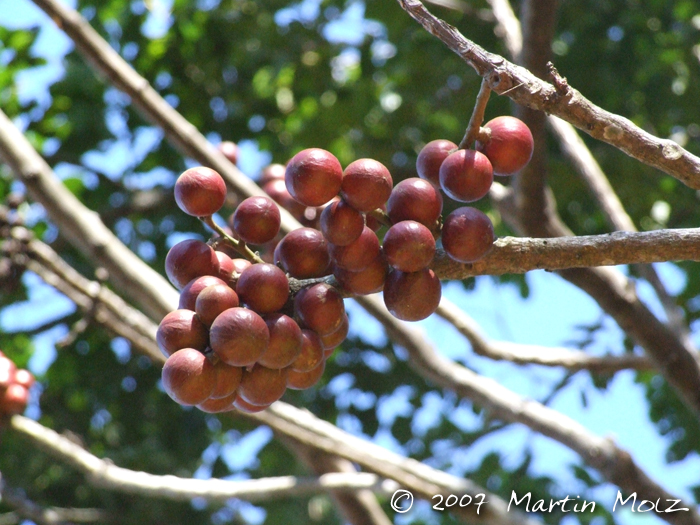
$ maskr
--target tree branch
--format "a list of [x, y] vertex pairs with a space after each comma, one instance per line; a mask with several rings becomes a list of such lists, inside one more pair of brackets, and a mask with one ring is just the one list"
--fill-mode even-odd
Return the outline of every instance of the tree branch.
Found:
[[10, 427], [40, 448], [86, 475], [89, 482], [94, 486], [147, 497], [159, 497], [173, 500], [186, 501], [197, 498], [220, 502], [235, 498], [254, 502], [289, 497], [303, 496], [329, 490], [351, 491], [368, 489], [386, 495], [393, 493], [399, 487], [396, 483], [369, 473], [328, 473], [315, 478], [301, 478], [290, 476], [241, 481], [183, 478], [170, 475], [161, 476], [122, 468], [91, 454], [70, 440], [30, 419], [22, 416], [14, 416], [10, 421]]
[[523, 365], [533, 364], [538, 365], [563, 367], [571, 371], [587, 370], [595, 373], [610, 374], [625, 369], [648, 370], [653, 368], [653, 364], [645, 357], [631, 354], [602, 356], [592, 356], [585, 352], [563, 348], [546, 347], [534, 345], [519, 344], [503, 341], [489, 341], [474, 320], [447, 299], [443, 297], [435, 313], [450, 323], [463, 335], [468, 339], [474, 352], [479, 355], [495, 360], [501, 360]]
[[550, 271], [574, 268], [682, 260], [700, 261], [700, 229], [674, 229], [645, 232], [617, 232], [601, 235], [569, 237], [539, 238], [504, 237], [497, 240], [489, 254], [477, 262], [465, 264], [455, 262], [441, 251], [437, 254], [432, 266], [437, 275], [443, 279], [463, 279], [477, 275], [501, 275], [509, 273], [524, 273], [538, 269]]
[[488, 52], [462, 35], [458, 30], [432, 15], [419, 0], [398, 0], [399, 4], [405, 10], [429, 32], [438, 38], [470, 65], [480, 76], [489, 78], [490, 87], [497, 93], [506, 95], [517, 103], [561, 118], [595, 138], [613, 145], [627, 154], [676, 178], [692, 188], [700, 190], [700, 158], [693, 155], [673, 141], [656, 137], [636, 126], [630, 120], [606, 111], [592, 103], [559, 78], [555, 86], [538, 78], [527, 70], [514, 64], [495, 54]]
[[96, 261], [106, 268], [117, 286], [154, 318], [161, 318], [170, 310], [173, 303], [177, 304], [177, 294], [162, 275], [146, 265], [113, 234], [100, 220], [98, 215], [84, 206], [59, 180], [48, 165], [6, 115], [0, 110], [0, 155], [10, 166], [15, 174], [25, 185], [32, 198], [43, 205], [51, 219], [66, 238], [87, 257]]
[[[456, 392], [488, 410], [495, 417], [511, 423], [521, 423], [547, 436], [577, 452], [587, 464], [596, 469], [610, 481], [629, 493], [636, 492], [641, 497], [652, 501], [673, 499], [671, 495], [649, 478], [626, 451], [616, 446], [612, 440], [598, 437], [570, 418], [535, 401], [524, 399], [493, 380], [479, 376], [470, 370], [438, 354], [417, 329], [408, 326], [392, 316], [377, 296], [367, 296], [357, 300], [361, 305], [380, 321], [392, 339], [406, 349], [410, 356], [409, 363], [416, 372], [437, 385]], [[659, 517], [671, 523], [700, 525], [700, 515], [694, 510], [687, 512], [671, 514], [657, 513]], [[306, 423], [299, 421], [302, 426]]]

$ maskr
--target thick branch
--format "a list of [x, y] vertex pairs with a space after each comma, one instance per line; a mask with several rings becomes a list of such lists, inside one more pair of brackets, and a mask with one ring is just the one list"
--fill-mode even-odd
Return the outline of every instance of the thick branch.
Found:
[[419, 0], [398, 0], [400, 5], [429, 32], [438, 38], [463, 59], [481, 76], [488, 78], [492, 89], [497, 93], [506, 95], [519, 104], [557, 116], [594, 137], [618, 148], [627, 154], [676, 178], [692, 188], [700, 190], [700, 160], [673, 141], [656, 137], [636, 126], [630, 120], [606, 111], [590, 102], [577, 91], [566, 84], [565, 79], [557, 78], [557, 87], [538, 78], [527, 70], [512, 63], [498, 55], [488, 52], [462, 35], [458, 30], [429, 13]]
[[[524, 399], [492, 379], [482, 377], [468, 369], [438, 354], [418, 330], [410, 327], [393, 317], [376, 296], [366, 296], [357, 301], [381, 322], [394, 341], [406, 349], [410, 356], [409, 363], [416, 371], [437, 385], [454, 391], [488, 410], [496, 417], [508, 422], [522, 423], [574, 450], [591, 466], [599, 471], [610, 481], [629, 493], [635, 492], [644, 499], [665, 501], [673, 497], [650, 479], [626, 451], [617, 447], [611, 439], [604, 439], [592, 434], [583, 426], [564, 415], [535, 401]], [[658, 513], [658, 516], [672, 523], [700, 524], [700, 516], [692, 509], [688, 512], [669, 514]]]
[[290, 476], [241, 481], [183, 478], [170, 475], [160, 476], [122, 468], [91, 454], [70, 440], [30, 419], [15, 415], [11, 420], [10, 427], [47, 452], [82, 472], [94, 486], [149, 497], [160, 497], [173, 500], [187, 501], [197, 497], [220, 502], [235, 498], [251, 501], [265, 501], [280, 498], [302, 496], [330, 490], [354, 491], [367, 489], [387, 495], [391, 494], [399, 487], [396, 483], [369, 473], [328, 473], [315, 478], [301, 478]]
[[484, 258], [474, 263], [464, 264], [455, 262], [442, 252], [437, 255], [433, 264], [433, 269], [441, 279], [462, 279], [477, 275], [500, 275], [508, 273], [523, 273], [537, 269], [544, 269], [550, 271], [571, 268], [588, 267], [684, 260], [700, 261], [700, 229], [676, 229], [645, 232], [616, 232], [609, 234], [590, 236], [543, 238], [504, 237], [497, 240], [491, 252]]
[[66, 238], [87, 257], [93, 259], [106, 268], [116, 285], [128, 296], [142, 307], [147, 313], [155, 318], [161, 318], [170, 310], [173, 303], [177, 304], [177, 294], [161, 275], [146, 265], [113, 234], [100, 220], [96, 213], [86, 208], [59, 180], [45, 161], [37, 153], [28, 141], [4, 113], [0, 110], [0, 155], [11, 167], [16, 176], [23, 182], [32, 198], [43, 205], [51, 219]]
[[613, 373], [625, 369], [648, 370], [653, 368], [653, 364], [644, 357], [631, 354], [626, 354], [618, 356], [593, 356], [583, 351], [561, 348], [513, 343], [505, 341], [491, 341], [484, 335], [476, 322], [450, 301], [443, 297], [435, 313], [450, 323], [463, 335], [468, 339], [475, 353], [494, 360], [501, 360], [523, 365], [531, 364], [562, 367], [572, 371], [585, 370], [596, 373]]

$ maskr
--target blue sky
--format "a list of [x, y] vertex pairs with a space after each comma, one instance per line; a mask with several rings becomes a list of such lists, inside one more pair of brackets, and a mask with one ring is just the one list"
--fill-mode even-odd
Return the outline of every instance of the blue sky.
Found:
[[[604, 315], [589, 297], [554, 274], [538, 271], [526, 276], [532, 294], [524, 300], [514, 286], [497, 285], [491, 277], [477, 277], [475, 289], [467, 292], [457, 283], [446, 284], [442, 292], [475, 319], [490, 338], [548, 346], [567, 346], [580, 335], [579, 326], [603, 320], [604, 327], [588, 350], [594, 353], [622, 353], [622, 334], [613, 321]], [[696, 454], [680, 464], [667, 465], [664, 459], [666, 444], [649, 422], [643, 391], [635, 384], [633, 373], [625, 372], [616, 375], [605, 391], [597, 390], [585, 374], [577, 374], [566, 388], [555, 397], [550, 406], [584, 425], [596, 435], [613, 437], [619, 445], [630, 452], [649, 475], [671, 492], [690, 499], [689, 487], [699, 483], [700, 459]], [[491, 361], [471, 354], [468, 343], [448, 324], [434, 316], [418, 324], [442, 353], [456, 360], [468, 355], [468, 361], [479, 373], [495, 379], [522, 396], [542, 399], [563, 376], [563, 371], [532, 366], [524, 367]], [[499, 449], [514, 466], [527, 448], [534, 451], [534, 473], [549, 475], [559, 480], [563, 490], [579, 491], [580, 485], [562, 465], [577, 463], [576, 455], [564, 447], [521, 426], [513, 426], [476, 443], [467, 454], [454, 459], [461, 465], [475, 466], [486, 453]], [[62, 74], [61, 59], [72, 47], [68, 39], [28, 0], [0, 0], [0, 23], [13, 27], [42, 24], [42, 33], [33, 52], [48, 59], [47, 65], [21, 76], [17, 84], [22, 96], [48, 103], [47, 85]], [[30, 274], [25, 279], [31, 290], [29, 302], [0, 310], [0, 326], [4, 330], [28, 329], [70, 312], [74, 307], [68, 300]], [[382, 38], [382, 25], [365, 19], [363, 5], [356, 1], [346, 11], [335, 29], [329, 24], [325, 37], [352, 44], [357, 34], [366, 32]], [[235, 471], [249, 464], [258, 448], [270, 439], [270, 435], [262, 432], [236, 446], [237, 441], [218, 450]], [[36, 355], [30, 364], [34, 371], [42, 373], [55, 356], [54, 345], [67, 331], [58, 327], [35, 337]], [[352, 322], [350, 333], [376, 342], [384, 336], [380, 326], [356, 305], [348, 304]], [[253, 176], [270, 157], [259, 150], [252, 138], [242, 143], [241, 167], [245, 173]], [[155, 0], [155, 10], [144, 31], [154, 36], [170, 26], [168, 2]], [[672, 264], [661, 264], [656, 267], [671, 292], [682, 290], [683, 276]], [[120, 158], [120, 145], [106, 153], [85, 155], [85, 163], [106, 164]], [[409, 392], [399, 392], [383, 410], [383, 417], [390, 418], [401, 411]], [[647, 285], [640, 284], [640, 295], [658, 315], [664, 315]], [[317, 17], [318, 1], [306, 0], [300, 16]], [[600, 492], [600, 499], [611, 509], [617, 489], [608, 487]], [[623, 523], [661, 522], [653, 516], [624, 516]], [[455, 414], [466, 427], [476, 422], [466, 412]], [[378, 435], [373, 439], [390, 448], [395, 446], [387, 435]], [[278, 23], [284, 23], [299, 12], [284, 12], [279, 15]], [[358, 432], [350, 420], [340, 425], [350, 432]], [[159, 138], [152, 134], [144, 134], [142, 145]], [[587, 395], [587, 407], [581, 403], [581, 390]], [[431, 423], [426, 411], [425, 424]], [[221, 137], [209, 136], [215, 142]], [[205, 467], [198, 475], [206, 475]]]

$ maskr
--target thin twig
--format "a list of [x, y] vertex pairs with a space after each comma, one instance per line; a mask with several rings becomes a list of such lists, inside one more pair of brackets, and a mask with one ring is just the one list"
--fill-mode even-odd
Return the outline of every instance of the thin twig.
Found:
[[468, 63], [481, 77], [488, 77], [491, 89], [500, 94], [519, 84], [524, 86], [520, 89], [510, 91], [507, 96], [519, 104], [557, 116], [594, 137], [618, 148], [627, 154], [678, 179], [691, 188], [700, 189], [700, 159], [673, 141], [656, 137], [640, 128], [627, 119], [604, 110], [592, 103], [570, 86], [563, 95], [551, 84], [538, 78], [527, 70], [512, 63], [500, 56], [487, 51], [462, 35], [458, 30], [432, 15], [419, 0], [398, 0], [399, 4], [429, 32], [445, 43], [447, 47]]
[[[473, 111], [464, 136], [458, 147], [460, 149], [469, 149], [476, 139], [483, 140], [480, 136], [481, 124], [483, 123], [485, 111], [487, 106], [491, 90], [486, 79], [482, 79], [479, 91], [475, 103]], [[483, 139], [486, 142], [488, 138], [486, 135]], [[484, 134], [489, 133], [484, 131]]]

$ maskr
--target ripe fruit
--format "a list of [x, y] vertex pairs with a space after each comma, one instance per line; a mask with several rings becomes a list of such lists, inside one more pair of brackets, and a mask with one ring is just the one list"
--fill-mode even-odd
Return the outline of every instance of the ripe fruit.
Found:
[[422, 224], [415, 221], [408, 220], [396, 223], [387, 231], [384, 238], [383, 250], [387, 261], [392, 267], [405, 272], [415, 272], [428, 266], [434, 257], [435, 251], [435, 241], [432, 234], [428, 228]]
[[333, 350], [345, 340], [349, 332], [349, 320], [346, 314], [339, 328], [334, 332], [321, 337], [321, 341], [326, 357], [328, 354], [328, 350]]
[[266, 350], [269, 343], [269, 332], [264, 320], [256, 312], [240, 307], [227, 309], [215, 319], [210, 328], [210, 346], [222, 361], [232, 366], [246, 367], [254, 364]]
[[321, 362], [312, 370], [305, 372], [298, 372], [292, 369], [288, 369], [287, 380], [287, 387], [294, 390], [302, 390], [307, 389], [316, 384], [322, 376], [325, 369], [325, 360], [321, 360]]
[[276, 203], [268, 197], [260, 196], [254, 196], [246, 199], [238, 205], [230, 221], [230, 226], [240, 239], [246, 242], [259, 245], [264, 244], [274, 239], [278, 233], [280, 228], [281, 218], [279, 209]]
[[360, 271], [355, 272], [336, 267], [333, 272], [335, 277], [344, 289], [350, 293], [360, 295], [365, 295], [378, 292], [383, 288], [388, 269], [384, 256], [380, 253], [367, 267]]
[[280, 264], [292, 277], [303, 279], [323, 276], [329, 274], [330, 257], [328, 253], [326, 241], [320, 231], [310, 228], [300, 228], [287, 234], [278, 245], [277, 250]]
[[261, 187], [270, 182], [276, 180], [285, 180], [285, 174], [286, 169], [285, 165], [273, 163], [265, 167], [261, 172], [259, 183]]
[[164, 365], [162, 372], [162, 380], [164, 389], [173, 400], [183, 405], [197, 405], [209, 398], [214, 389], [216, 378], [214, 367], [204, 354], [196, 349], [184, 348], [169, 356]]
[[210, 216], [218, 211], [224, 204], [226, 197], [226, 185], [219, 173], [207, 167], [195, 167], [187, 170], [180, 175], [175, 184], [174, 193], [177, 204], [185, 213], [198, 217]]
[[420, 271], [408, 273], [397, 270], [391, 270], [387, 276], [383, 291], [384, 301], [389, 311], [397, 318], [406, 321], [416, 321], [424, 319], [431, 315], [438, 307], [441, 296], [441, 284], [433, 270], [426, 268]]
[[0, 359], [0, 390], [7, 387], [15, 382], [15, 376], [17, 369], [15, 365], [8, 357], [2, 356]]
[[179, 300], [179, 308], [182, 309], [195, 310], [197, 298], [201, 291], [208, 287], [216, 284], [227, 285], [223, 280], [216, 276], [206, 275], [194, 279], [191, 281], [181, 290]]
[[227, 254], [217, 250], [214, 251], [219, 262], [219, 271], [217, 276], [225, 282], [227, 282], [231, 279], [234, 269], [234, 264], [232, 258]]
[[266, 263], [260, 263], [249, 266], [239, 277], [236, 290], [241, 300], [251, 309], [261, 314], [270, 313], [280, 310], [286, 304], [289, 294], [289, 283], [285, 273], [276, 266]]
[[16, 384], [18, 384], [28, 389], [32, 387], [35, 382], [35, 379], [32, 373], [27, 370], [23, 369], [18, 369], [15, 371], [14, 382]]
[[166, 257], [165, 266], [166, 273], [171, 283], [177, 288], [181, 290], [193, 279], [204, 275], [217, 275], [219, 271], [219, 261], [213, 249], [205, 243], [199, 240], [193, 239], [187, 239], [176, 244], [170, 249]]
[[247, 413], [254, 413], [262, 411], [269, 407], [269, 404], [260, 406], [249, 403], [243, 399], [240, 395], [237, 395], [233, 403], [234, 408], [242, 412]]
[[463, 263], [469, 263], [480, 259], [492, 249], [495, 238], [491, 221], [482, 211], [469, 207], [461, 207], [452, 212], [444, 221], [442, 232], [442, 244], [447, 254], [455, 261]]
[[279, 369], [287, 367], [295, 360], [302, 350], [302, 331], [296, 321], [284, 314], [273, 314], [265, 319], [270, 335], [270, 341], [267, 349], [263, 355], [259, 358], [258, 363], [270, 369]]
[[234, 409], [233, 403], [237, 396], [237, 392], [234, 391], [232, 394], [222, 398], [216, 398], [212, 397], [195, 406], [202, 411], [208, 413], [220, 413], [230, 411]]
[[320, 217], [320, 229], [324, 237], [328, 242], [338, 246], [344, 246], [353, 242], [361, 235], [364, 228], [364, 219], [361, 213], [359, 212], [343, 200], [339, 200], [328, 205], [323, 211]]
[[460, 149], [449, 155], [442, 164], [439, 171], [440, 185], [447, 195], [453, 199], [462, 202], [472, 202], [482, 198], [488, 193], [493, 181], [493, 169], [489, 160], [485, 155], [477, 151]]
[[214, 368], [216, 373], [214, 389], [211, 394], [210, 398], [215, 399], [225, 398], [236, 392], [240, 384], [242, 378], [243, 370], [241, 367], [236, 367], [228, 365], [220, 360], [214, 365]]
[[216, 146], [222, 154], [233, 164], [237, 164], [239, 153], [239, 148], [237, 144], [231, 141], [223, 141]]
[[167, 314], [161, 322], [157, 330], [156, 336], [156, 340], [162, 352], [168, 357], [177, 351], [184, 348], [192, 348], [202, 351], [206, 349], [208, 342], [208, 335], [206, 327], [196, 315], [194, 311], [183, 309], [178, 309]]
[[345, 313], [343, 299], [339, 292], [331, 286], [325, 283], [319, 283], [303, 289], [297, 293], [294, 303], [295, 311], [305, 326], [321, 335], [325, 335], [333, 332], [341, 326]]
[[297, 153], [286, 166], [285, 181], [287, 189], [294, 199], [307, 206], [320, 206], [325, 204], [338, 194], [341, 187], [343, 172], [339, 161], [333, 154], [325, 150], [317, 148], [310, 148]]
[[364, 269], [371, 264], [374, 259], [379, 256], [381, 248], [376, 234], [369, 227], [365, 226], [360, 236], [353, 242], [345, 246], [328, 245], [328, 250], [331, 257], [336, 266], [351, 271], [359, 271]]
[[239, 396], [245, 401], [253, 405], [262, 406], [269, 405], [281, 398], [286, 389], [287, 377], [287, 369], [275, 370], [257, 364], [251, 370], [245, 370], [238, 392]]
[[235, 291], [225, 284], [214, 284], [203, 289], [197, 297], [195, 305], [195, 311], [199, 319], [204, 325], [209, 326], [213, 323], [214, 319], [225, 310], [239, 306], [239, 298]]
[[389, 170], [381, 163], [373, 159], [359, 159], [348, 165], [344, 172], [341, 187], [341, 196], [347, 203], [360, 212], [367, 213], [384, 205], [391, 193], [393, 186], [393, 181]]
[[262, 187], [263, 191], [277, 203], [288, 211], [298, 220], [303, 220], [306, 209], [306, 206], [296, 201], [288, 191], [284, 179], [273, 179], [266, 183]]
[[297, 372], [306, 372], [315, 368], [323, 360], [324, 354], [324, 348], [321, 339], [317, 333], [311, 330], [305, 329], [301, 331], [302, 335], [302, 339], [301, 352], [291, 364], [291, 369]]
[[514, 174], [526, 166], [532, 156], [534, 148], [534, 140], [528, 126], [517, 118], [509, 116], [501, 116], [495, 118], [483, 126], [490, 131], [490, 139], [487, 143], [476, 142], [476, 148], [489, 158], [493, 167], [494, 175], [506, 176]]
[[14, 415], [23, 413], [28, 403], [29, 397], [29, 390], [25, 387], [16, 383], [11, 383], [4, 391], [0, 391], [0, 414]]
[[434, 229], [442, 210], [442, 197], [436, 187], [428, 181], [418, 178], [410, 178], [402, 181], [395, 186], [387, 202], [387, 213], [392, 223], [396, 223], [405, 220], [413, 220], [421, 223], [430, 229]]
[[440, 185], [439, 172], [441, 166], [443, 162], [451, 152], [457, 150], [458, 146], [449, 140], [439, 139], [430, 142], [423, 147], [417, 158], [416, 167], [419, 177], [427, 180], [438, 186]]

